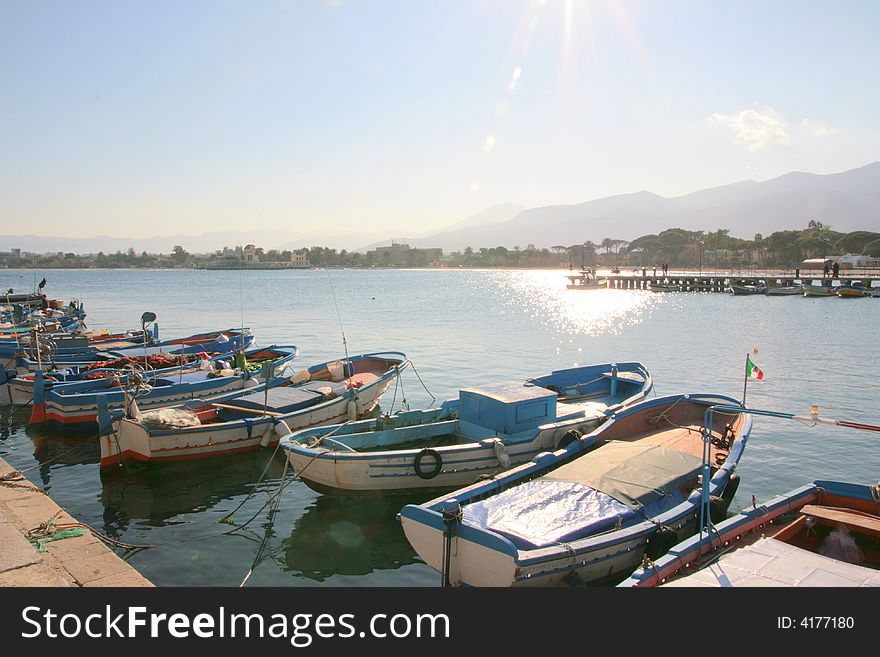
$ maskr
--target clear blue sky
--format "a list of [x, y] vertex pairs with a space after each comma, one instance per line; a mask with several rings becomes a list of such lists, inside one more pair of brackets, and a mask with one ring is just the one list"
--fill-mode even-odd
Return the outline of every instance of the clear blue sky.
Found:
[[707, 0], [323, 0], [150, 2], [1, 0], [0, 11], [0, 232], [87, 236], [100, 233], [132, 237], [246, 228], [285, 228], [310, 232], [389, 230], [407, 234], [442, 227], [503, 201], [532, 206], [573, 202], [645, 189], [669, 196], [748, 178], [766, 179], [794, 169], [828, 174], [880, 160], [880, 90], [875, 69], [880, 61], [880, 3], [791, 0], [718, 2]]

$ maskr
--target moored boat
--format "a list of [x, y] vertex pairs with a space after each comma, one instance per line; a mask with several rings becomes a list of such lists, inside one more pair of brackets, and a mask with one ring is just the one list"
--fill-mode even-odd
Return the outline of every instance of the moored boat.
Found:
[[713, 587], [749, 586], [825, 587], [880, 586], [880, 485], [862, 485], [828, 481], [816, 481], [744, 511], [717, 524], [709, 535], [692, 537], [673, 547], [667, 555], [638, 570], [619, 586], [651, 587], [659, 585]]
[[725, 514], [737, 482], [733, 474], [748, 439], [752, 423], [746, 410], [714, 415], [711, 427], [703, 427], [710, 409], [717, 406], [743, 408], [733, 398], [712, 395], [675, 395], [644, 401], [622, 410], [592, 433], [556, 452], [539, 454], [533, 460], [486, 482], [478, 483], [420, 505], [406, 505], [399, 515], [407, 539], [425, 562], [443, 574], [444, 582], [454, 585], [497, 586], [600, 582], [619, 579], [634, 571], [646, 554], [658, 556], [681, 538], [691, 534], [698, 521], [703, 493], [698, 483], [708, 449], [711, 474], [706, 488], [715, 505], [713, 517]]
[[803, 295], [803, 285], [788, 285], [786, 286], [767, 286], [764, 293], [769, 296]]
[[803, 295], [806, 297], [832, 297], [836, 295], [835, 287], [831, 286], [804, 284], [803, 287]]
[[606, 289], [608, 286], [607, 279], [598, 277], [595, 270], [587, 268], [581, 270], [578, 274], [568, 275], [569, 282], [566, 287], [571, 290], [583, 290]]
[[676, 292], [681, 291], [681, 285], [674, 283], [651, 283], [648, 289], [653, 292]]
[[767, 285], [738, 285], [732, 284], [727, 288], [732, 294], [737, 296], [752, 295], [764, 294], [767, 288]]
[[[47, 388], [43, 371], [37, 371], [32, 378], [19, 379], [19, 385], [25, 388], [30, 384], [33, 402], [30, 425], [48, 423], [56, 429], [92, 433], [97, 432], [98, 396], [110, 408], [123, 408], [130, 395], [134, 395], [139, 408], [143, 410], [161, 408], [195, 399], [209, 400], [260, 385], [264, 375], [263, 364], [269, 367], [267, 374], [271, 377], [279, 376], [297, 354], [297, 347], [285, 345], [268, 347], [251, 351], [250, 367], [242, 360], [243, 367], [233, 369], [227, 361], [212, 361], [207, 358], [197, 364], [159, 370], [146, 370], [140, 365], [119, 372], [91, 371], [101, 376], [77, 382], [63, 383]], [[15, 388], [15, 379], [10, 386]], [[14, 390], [20, 396], [23, 392]]]
[[458, 399], [448, 400], [435, 409], [402, 412], [360, 422], [306, 429], [283, 438], [282, 445], [294, 470], [306, 484], [319, 491], [396, 492], [449, 489], [471, 484], [481, 477], [492, 476], [530, 459], [540, 452], [556, 449], [595, 429], [611, 414], [644, 398], [653, 387], [651, 375], [642, 364], [630, 363], [592, 365], [555, 372], [523, 382], [510, 382], [461, 390]]
[[100, 396], [98, 417], [101, 452], [100, 467], [108, 467], [126, 460], [147, 461], [206, 458], [214, 455], [253, 450], [276, 444], [280, 438], [298, 429], [349, 419], [355, 421], [373, 410], [390, 384], [408, 363], [404, 354], [397, 352], [379, 352], [349, 357], [312, 366], [289, 377], [278, 377], [245, 392], [237, 392], [208, 401], [196, 399], [181, 405], [149, 412], [109, 411]]
[[80, 336], [62, 336], [61, 341], [39, 339], [41, 358], [37, 358], [35, 347], [19, 350], [14, 359], [14, 366], [19, 373], [35, 372], [40, 369], [63, 369], [87, 366], [102, 362], [126, 358], [141, 359], [160, 354], [171, 355], [182, 355], [204, 353], [213, 354], [234, 353], [252, 346], [255, 338], [247, 328], [207, 332], [176, 339], [159, 341], [154, 327], [153, 337], [145, 342], [140, 334], [131, 339], [99, 341], [94, 343], [85, 340]]
[[873, 292], [871, 288], [863, 285], [857, 281], [852, 281], [841, 285], [836, 288], [836, 293], [839, 298], [857, 298], [871, 296]]

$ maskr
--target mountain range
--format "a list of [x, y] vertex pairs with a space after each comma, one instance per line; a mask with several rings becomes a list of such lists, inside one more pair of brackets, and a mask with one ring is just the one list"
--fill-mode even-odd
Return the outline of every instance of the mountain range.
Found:
[[880, 229], [880, 161], [833, 175], [793, 172], [765, 181], [744, 181], [669, 198], [645, 191], [601, 198], [577, 204], [525, 208], [511, 203], [498, 205], [437, 231], [390, 237], [388, 231], [352, 234], [307, 234], [286, 230], [223, 231], [192, 235], [157, 236], [149, 238], [123, 238], [103, 236], [76, 238], [24, 235], [0, 235], [0, 251], [16, 247], [31, 252], [109, 253], [134, 247], [136, 252], [169, 253], [176, 243], [195, 253], [209, 252], [226, 245], [252, 243], [267, 248], [290, 249], [320, 245], [338, 249], [365, 250], [393, 241], [407, 243], [414, 247], [441, 247], [444, 251], [497, 246], [514, 247], [568, 245], [592, 241], [599, 244], [606, 237], [629, 240], [671, 227], [693, 230], [729, 229], [731, 235], [748, 239], [758, 232], [765, 236], [777, 230], [805, 228], [811, 219], [817, 219], [841, 232]]
[[407, 243], [415, 247], [441, 247], [446, 251], [467, 247], [519, 246], [525, 248], [529, 243], [541, 247], [578, 244], [589, 240], [599, 244], [606, 237], [627, 240], [673, 227], [691, 230], [714, 230], [726, 227], [734, 237], [751, 238], [757, 233], [767, 235], [778, 230], [806, 228], [810, 219], [816, 219], [841, 232], [880, 229], [880, 161], [841, 173], [823, 175], [800, 172], [792, 172], [767, 181], [745, 181], [670, 198], [644, 191], [606, 197], [578, 204], [547, 206], [522, 210], [507, 220], [488, 223], [472, 223], [424, 237], [397, 237], [394, 241]]

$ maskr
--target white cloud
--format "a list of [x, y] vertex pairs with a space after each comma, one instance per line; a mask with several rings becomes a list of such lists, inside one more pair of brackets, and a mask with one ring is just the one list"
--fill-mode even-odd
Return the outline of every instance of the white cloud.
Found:
[[835, 134], [838, 130], [829, 126], [822, 121], [806, 118], [801, 121], [801, 126], [809, 132], [813, 137], [820, 138]]
[[751, 151], [759, 151], [775, 145], [787, 145], [791, 143], [791, 137], [788, 131], [788, 127], [783, 117], [775, 110], [771, 108], [752, 108], [741, 111], [734, 116], [717, 113], [710, 116], [708, 120], [713, 123], [718, 123], [729, 126], [736, 133], [735, 141], [745, 146]]

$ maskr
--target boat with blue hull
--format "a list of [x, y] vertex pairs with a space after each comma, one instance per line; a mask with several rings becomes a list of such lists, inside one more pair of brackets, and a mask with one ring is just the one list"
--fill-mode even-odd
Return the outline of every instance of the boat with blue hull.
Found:
[[639, 362], [596, 364], [557, 371], [522, 382], [509, 382], [461, 390], [458, 398], [446, 401], [439, 408], [402, 412], [360, 422], [306, 429], [282, 438], [282, 446], [295, 472], [311, 487], [322, 492], [386, 493], [452, 489], [473, 483], [480, 477], [492, 476], [528, 460], [540, 452], [555, 449], [595, 429], [612, 414], [647, 397], [654, 383], [648, 370]]
[[216, 368], [210, 360], [205, 359], [204, 363], [159, 371], [137, 369], [125, 371], [120, 375], [58, 385], [47, 389], [43, 372], [38, 370], [33, 377], [33, 405], [29, 425], [46, 424], [57, 430], [97, 433], [98, 398], [101, 397], [109, 409], [122, 408], [133, 398], [140, 410], [158, 409], [196, 399], [210, 400], [258, 386], [262, 381], [279, 376], [297, 355], [297, 347], [290, 345], [263, 348], [251, 351], [251, 363], [255, 368], [231, 368], [228, 363]]
[[[751, 416], [733, 399], [712, 394], [670, 395], [642, 402], [619, 411], [596, 430], [559, 450], [540, 454], [530, 461], [485, 482], [480, 482], [419, 505], [407, 505], [398, 514], [408, 541], [426, 563], [442, 573], [444, 584], [486, 586], [589, 584], [618, 580], [634, 571], [646, 554], [654, 558], [695, 530], [704, 493], [699, 484], [708, 445], [710, 475], [707, 488], [712, 500], [713, 516], [723, 515], [739, 481], [733, 476], [751, 431]], [[709, 413], [708, 409], [719, 406], [742, 408], [741, 412]], [[713, 416], [711, 427], [703, 428], [708, 416]]]
[[274, 445], [283, 437], [295, 430], [349, 419], [353, 422], [372, 412], [391, 383], [409, 363], [402, 352], [375, 352], [322, 363], [299, 371], [290, 376], [277, 377], [247, 391], [230, 393], [211, 400], [196, 399], [180, 405], [155, 411], [109, 410], [99, 396], [99, 428], [102, 469], [126, 461], [162, 461], [207, 458], [215, 455], [254, 450]]
[[103, 361], [111, 361], [125, 358], [140, 359], [159, 354], [178, 355], [205, 353], [212, 355], [237, 352], [253, 345], [254, 337], [247, 328], [207, 332], [170, 340], [158, 340], [158, 327], [154, 327], [151, 340], [145, 341], [139, 336], [132, 340], [127, 339], [102, 341], [94, 344], [72, 344], [68, 346], [64, 339], [59, 341], [40, 339], [40, 358], [30, 349], [24, 349], [18, 352], [14, 359], [14, 367], [20, 373], [34, 372], [40, 369], [64, 369], [87, 366]]
[[[115, 385], [124, 386], [133, 372], [154, 379], [164, 377], [177, 377], [183, 374], [190, 374], [195, 370], [211, 369], [217, 371], [228, 369], [235, 358], [241, 358], [241, 351], [232, 356], [228, 351], [207, 353], [171, 354], [160, 353], [138, 358], [127, 357], [72, 366], [61, 369], [40, 370], [44, 392], [66, 386], [102, 379], [114, 379]], [[35, 396], [34, 385], [37, 376], [36, 372], [19, 374], [15, 369], [0, 370], [0, 405], [27, 406], [32, 404]], [[286, 345], [278, 346], [274, 345], [266, 348], [255, 347], [245, 350], [243, 357], [251, 366], [285, 356], [296, 347]]]
[[816, 481], [748, 509], [717, 524], [710, 533], [692, 537], [672, 547], [666, 555], [635, 572], [619, 586], [626, 587], [682, 586], [717, 587], [745, 586], [828, 587], [880, 586], [880, 484], [866, 485], [829, 481]]

